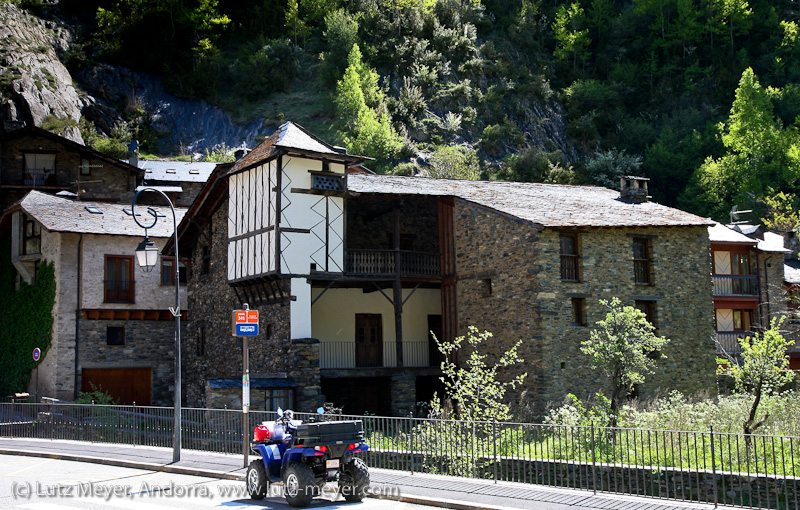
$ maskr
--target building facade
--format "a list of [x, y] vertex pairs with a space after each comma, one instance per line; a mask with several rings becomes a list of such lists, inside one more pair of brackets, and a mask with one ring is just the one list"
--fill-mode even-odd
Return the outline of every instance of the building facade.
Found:
[[358, 174], [347, 171], [361, 161], [337, 150], [289, 122], [247, 156], [213, 174], [179, 227], [180, 251], [190, 254], [190, 306], [199, 319], [192, 322], [184, 356], [187, 400], [193, 405], [241, 406], [242, 342], [231, 334], [230, 312], [246, 303], [261, 312], [261, 334], [250, 341], [250, 374], [258, 391], [253, 406], [291, 405], [306, 411], [326, 400], [344, 407], [345, 412], [406, 415], [438, 388], [440, 358], [432, 336], [452, 339], [472, 325], [495, 334], [486, 349], [496, 357], [521, 339], [520, 354], [524, 361], [526, 396], [537, 410], [571, 392], [583, 396], [607, 388], [602, 376], [589, 368], [590, 359], [580, 352], [580, 341], [587, 338], [592, 324], [606, 315], [598, 300], [614, 297], [642, 309], [670, 343], [656, 374], [637, 390], [645, 397], [670, 388], [690, 393], [715, 389], [714, 317], [707, 220], [648, 201], [646, 179], [624, 178], [622, 193], [598, 187], [446, 180]]

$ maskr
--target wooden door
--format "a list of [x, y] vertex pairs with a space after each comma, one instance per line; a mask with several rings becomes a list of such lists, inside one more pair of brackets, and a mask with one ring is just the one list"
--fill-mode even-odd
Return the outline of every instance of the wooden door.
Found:
[[118, 403], [130, 405], [134, 402], [138, 405], [151, 405], [151, 368], [109, 368], [107, 369], [82, 369], [81, 392], [92, 392], [92, 384], [97, 388], [109, 393]]
[[381, 314], [356, 314], [356, 367], [379, 367], [383, 365], [383, 348], [382, 325], [382, 318]]

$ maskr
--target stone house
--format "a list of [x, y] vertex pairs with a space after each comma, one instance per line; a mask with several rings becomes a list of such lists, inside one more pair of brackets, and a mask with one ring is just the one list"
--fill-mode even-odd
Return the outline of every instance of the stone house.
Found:
[[[796, 304], [791, 302], [795, 275], [796, 257], [790, 249], [784, 247], [784, 236], [766, 231], [761, 226], [742, 224], [723, 225], [716, 224], [708, 229], [712, 254], [712, 278], [714, 285], [714, 301], [717, 348], [718, 354], [738, 355], [741, 351], [738, 340], [744, 335], [750, 335], [768, 328], [772, 318], [788, 316], [783, 325], [785, 334], [797, 340], [799, 327], [792, 311]], [[800, 344], [796, 343], [790, 350], [791, 365], [792, 369], [800, 369]]]
[[708, 233], [709, 220], [648, 201], [646, 179], [624, 178], [622, 192], [597, 187], [523, 183], [464, 181], [360, 174], [347, 171], [361, 161], [336, 149], [292, 123], [286, 123], [247, 156], [214, 172], [178, 229], [181, 253], [190, 253], [189, 299], [194, 316], [183, 354], [186, 401], [193, 406], [241, 406], [242, 341], [231, 335], [231, 311], [247, 303], [261, 312], [261, 333], [250, 340], [251, 401], [254, 408], [288, 406], [309, 411], [325, 400], [344, 406], [345, 412], [405, 415], [437, 388], [439, 358], [430, 331], [445, 339], [464, 334], [470, 324], [495, 334], [487, 349], [494, 357], [521, 339], [520, 353], [525, 362], [527, 396], [537, 410], [571, 392], [583, 396], [605, 389], [604, 377], [589, 368], [590, 360], [578, 349], [593, 323], [606, 315], [598, 300], [614, 296], [645, 311], [660, 333], [672, 339], [657, 372], [638, 390], [642, 396], [673, 388], [689, 393], [715, 389], [713, 304]]
[[0, 134], [0, 210], [7, 208], [22, 198], [28, 191], [35, 189], [48, 193], [64, 191], [78, 195], [85, 200], [108, 202], [131, 202], [136, 186], [140, 184], [145, 171], [122, 161], [106, 156], [80, 144], [37, 127], [29, 126]]
[[[92, 383], [106, 390], [121, 403], [145, 405], [170, 405], [173, 400], [174, 356], [174, 320], [168, 308], [174, 304], [174, 258], [162, 257], [159, 267], [149, 273], [143, 272], [134, 261], [134, 251], [145, 233], [132, 219], [131, 205], [66, 199], [34, 190], [3, 213], [0, 219], [0, 232], [11, 237], [11, 258], [19, 278], [29, 283], [35, 283], [37, 270], [42, 262], [51, 262], [55, 268], [56, 296], [52, 312], [54, 320], [51, 342], [38, 367], [38, 395], [73, 400], [80, 391], [90, 391]], [[148, 233], [157, 246], [161, 247], [174, 231], [169, 207], [155, 208], [165, 215]], [[186, 317], [185, 293], [181, 293], [181, 310]], [[185, 209], [176, 209], [177, 221], [182, 219]], [[33, 379], [28, 392], [35, 394]], [[137, 208], [137, 214], [146, 214], [143, 209]]]

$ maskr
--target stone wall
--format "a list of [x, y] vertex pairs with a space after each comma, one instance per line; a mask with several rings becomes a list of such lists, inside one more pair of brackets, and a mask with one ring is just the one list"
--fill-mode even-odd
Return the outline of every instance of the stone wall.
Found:
[[[784, 282], [784, 254], [758, 251], [756, 261], [758, 266], [760, 297], [758, 319], [762, 328], [768, 328], [772, 318], [779, 318], [787, 314], [787, 292]], [[787, 329], [788, 321], [785, 321], [783, 329]]]
[[[171, 406], [174, 401], [175, 325], [173, 321], [133, 320], [89, 320], [81, 319], [79, 323], [80, 333], [80, 346], [78, 354], [78, 389], [82, 387], [82, 369], [109, 368], [151, 368], [151, 404], [158, 406]], [[124, 327], [124, 345], [107, 345], [107, 327]], [[182, 322], [182, 342], [186, 334], [186, 322]]]
[[[36, 136], [30, 137], [21, 136], [9, 139], [0, 144], [0, 167], [3, 171], [0, 177], [2, 184], [25, 184], [25, 163], [24, 152], [40, 152], [55, 153], [55, 171], [45, 185], [59, 186], [74, 191], [72, 183], [77, 180], [87, 181], [81, 184], [83, 200], [131, 201], [135, 185], [135, 176], [131, 174], [123, 167], [114, 165], [105, 160], [88, 158], [84, 161], [90, 165], [89, 175], [80, 175], [81, 154], [49, 138]], [[15, 200], [23, 196], [25, 192], [19, 196], [3, 195], [2, 203], [3, 208], [8, 207]]]
[[[398, 201], [389, 199], [372, 199], [360, 198], [347, 203], [347, 236], [348, 249], [392, 249], [394, 245], [393, 235], [395, 222], [394, 206]], [[410, 245], [412, 251], [435, 253], [439, 252], [437, 200], [428, 199], [411, 199], [400, 202], [400, 234]]]
[[[585, 398], [599, 391], [611, 393], [606, 378], [590, 367], [591, 359], [580, 351], [580, 342], [588, 338], [592, 324], [605, 317], [607, 310], [599, 306], [599, 300], [618, 296], [627, 306], [642, 300], [655, 302], [657, 333], [673, 340], [664, 350], [667, 359], [659, 361], [657, 371], [638, 389], [642, 397], [651, 397], [659, 391], [675, 389], [691, 394], [715, 389], [715, 358], [712, 290], [709, 245], [706, 227], [636, 228], [595, 228], [577, 232], [581, 281], [576, 283], [561, 281], [559, 231], [543, 229], [457, 200], [455, 222], [455, 241], [458, 277], [458, 334], [464, 334], [468, 325], [491, 331], [495, 336], [486, 351], [495, 357], [521, 339], [519, 354], [525, 361], [524, 367], [513, 371], [529, 373], [523, 385], [530, 403], [541, 413], [549, 403], [559, 403], [569, 392]], [[634, 283], [633, 236], [647, 236], [652, 248], [652, 286]], [[586, 325], [574, 324], [572, 314], [572, 298], [584, 299]]]
[[[243, 308], [232, 286], [227, 283], [227, 262], [228, 252], [227, 221], [228, 208], [226, 200], [215, 213], [198, 240], [190, 256], [189, 304], [193, 319], [190, 323], [187, 341], [182, 343], [184, 393], [186, 405], [201, 407], [212, 405], [207, 401], [206, 384], [207, 379], [241, 379], [243, 367], [242, 358], [242, 338], [231, 336], [231, 311]], [[269, 377], [277, 373], [285, 374], [296, 382], [297, 411], [313, 411], [321, 401], [319, 381], [319, 347], [316, 341], [290, 340], [290, 309], [288, 304], [251, 305], [251, 309], [258, 309], [260, 316], [260, 335], [249, 338], [250, 378]], [[202, 259], [202, 247], [208, 245], [211, 250], [210, 274], [201, 275]], [[230, 392], [231, 402], [227, 407], [236, 407], [236, 399], [242, 398], [240, 392]], [[204, 349], [200, 349], [201, 331], [204, 336]], [[219, 407], [221, 400], [213, 404]]]

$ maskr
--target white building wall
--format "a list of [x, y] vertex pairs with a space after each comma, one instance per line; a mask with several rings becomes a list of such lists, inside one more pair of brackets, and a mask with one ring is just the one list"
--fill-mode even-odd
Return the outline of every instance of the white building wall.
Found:
[[[347, 368], [355, 365], [355, 314], [380, 314], [382, 318], [384, 366], [396, 366], [394, 307], [386, 298], [377, 291], [365, 293], [360, 289], [330, 289], [312, 306], [311, 317], [311, 336], [321, 341], [321, 368]], [[441, 315], [441, 295], [439, 289], [417, 289], [403, 307], [403, 323], [404, 362], [405, 366], [428, 366], [428, 315]], [[312, 300], [319, 296], [323, 289], [313, 288], [311, 295]], [[407, 299], [412, 289], [403, 289], [403, 299]]]

